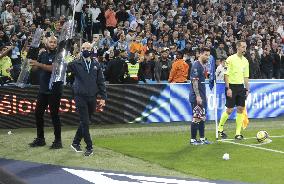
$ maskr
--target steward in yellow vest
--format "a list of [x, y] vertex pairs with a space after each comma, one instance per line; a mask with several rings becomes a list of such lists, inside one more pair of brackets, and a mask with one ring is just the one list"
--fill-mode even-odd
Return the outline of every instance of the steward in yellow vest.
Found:
[[134, 79], [138, 80], [139, 63], [134, 63], [136, 64], [128, 62], [127, 65], [128, 73], [130, 78], [134, 78]]
[[12, 63], [10, 58], [9, 56], [5, 56], [0, 59], [0, 85], [2, 85], [12, 81], [10, 71], [12, 67]]
[[127, 66], [127, 69], [125, 74], [124, 83], [137, 84], [139, 80], [138, 81], [138, 76], [140, 65], [141, 64], [137, 62], [133, 54], [131, 54], [129, 58], [129, 60], [130, 61], [126, 62]]

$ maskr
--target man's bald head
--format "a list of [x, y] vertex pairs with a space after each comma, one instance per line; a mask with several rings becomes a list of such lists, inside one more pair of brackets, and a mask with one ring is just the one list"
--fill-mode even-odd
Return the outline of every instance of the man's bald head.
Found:
[[46, 41], [47, 41], [47, 45], [48, 49], [53, 50], [55, 50], [57, 46], [57, 38], [55, 36], [51, 36], [49, 37], [48, 37]]
[[51, 40], [53, 41], [57, 41], [57, 37], [53, 35], [52, 35], [48, 37], [47, 38], [47, 42]]
[[90, 43], [88, 42], [84, 42], [82, 45], [82, 51], [85, 50], [91, 51], [92, 47]]

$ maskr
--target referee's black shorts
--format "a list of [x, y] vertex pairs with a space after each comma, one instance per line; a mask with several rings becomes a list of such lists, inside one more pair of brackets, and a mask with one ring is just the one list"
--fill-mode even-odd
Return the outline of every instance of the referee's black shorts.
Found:
[[225, 88], [226, 102], [226, 107], [229, 108], [234, 108], [235, 106], [239, 106], [243, 107], [245, 106], [246, 94], [246, 89], [245, 89], [243, 84], [229, 84], [229, 86], [232, 91], [232, 98], [227, 96], [227, 92], [228, 88]]

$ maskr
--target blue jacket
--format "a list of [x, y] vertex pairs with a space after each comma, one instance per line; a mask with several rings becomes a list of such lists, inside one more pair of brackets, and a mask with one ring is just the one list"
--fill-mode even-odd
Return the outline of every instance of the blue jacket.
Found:
[[93, 60], [90, 62], [86, 61], [86, 62], [81, 58], [79, 59], [74, 61], [68, 64], [67, 71], [73, 73], [75, 78], [73, 85], [73, 91], [75, 96], [89, 96], [87, 97], [99, 96], [103, 99], [106, 99], [107, 95], [106, 96], [106, 91], [105, 80], [101, 66], [97, 61]]

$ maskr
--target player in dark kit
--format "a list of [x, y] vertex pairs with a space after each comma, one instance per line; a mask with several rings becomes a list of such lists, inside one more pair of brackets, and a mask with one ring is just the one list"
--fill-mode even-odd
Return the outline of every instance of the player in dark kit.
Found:
[[[207, 101], [206, 97], [205, 78], [205, 71], [204, 66], [207, 62], [210, 55], [210, 49], [208, 48], [203, 48], [197, 61], [194, 62], [191, 69], [190, 80], [191, 80], [190, 101], [192, 107], [193, 113], [192, 115], [193, 117], [191, 125], [191, 137], [190, 144], [194, 145], [205, 144], [210, 144], [210, 143], [205, 137], [205, 125], [206, 113]], [[197, 141], [197, 131], [199, 131], [200, 141]]]

